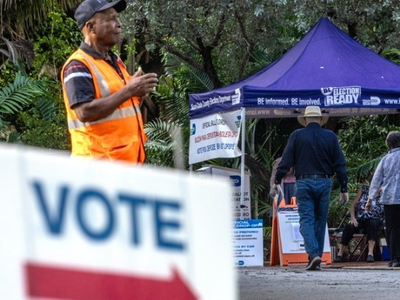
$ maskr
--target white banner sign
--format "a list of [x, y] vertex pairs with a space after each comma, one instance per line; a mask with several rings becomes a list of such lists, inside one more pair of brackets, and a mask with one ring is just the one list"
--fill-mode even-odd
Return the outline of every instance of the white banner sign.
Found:
[[231, 230], [231, 187], [227, 182], [215, 181], [182, 172], [176, 172], [142, 166], [78, 159], [52, 152], [12, 146], [0, 146], [0, 190], [1, 198], [0, 221], [0, 299], [94, 299], [98, 300], [163, 299], [237, 299]]
[[230, 112], [211, 115], [201, 118], [191, 120], [190, 123], [191, 132], [189, 148], [189, 164], [192, 164], [216, 158], [229, 158], [241, 156], [241, 152], [238, 148], [238, 144], [241, 122], [241, 110], [236, 110]]

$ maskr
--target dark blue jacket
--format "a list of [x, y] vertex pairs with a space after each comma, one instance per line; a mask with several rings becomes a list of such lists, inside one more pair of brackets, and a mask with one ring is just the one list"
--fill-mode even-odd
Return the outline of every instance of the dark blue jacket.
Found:
[[275, 184], [280, 184], [281, 180], [293, 165], [295, 176], [304, 175], [326, 175], [333, 176], [335, 172], [341, 188], [341, 192], [347, 192], [347, 171], [346, 164], [343, 153], [340, 147], [337, 137], [334, 132], [323, 128], [317, 123], [310, 123], [304, 128], [294, 131], [289, 138], [288, 143], [283, 153], [281, 161], [278, 166], [275, 178]]

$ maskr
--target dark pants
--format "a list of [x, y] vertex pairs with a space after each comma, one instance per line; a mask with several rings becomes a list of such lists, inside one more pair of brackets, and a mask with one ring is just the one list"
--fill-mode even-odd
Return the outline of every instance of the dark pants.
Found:
[[400, 205], [384, 205], [385, 216], [386, 226], [386, 239], [391, 260], [400, 260]]
[[358, 227], [356, 227], [352, 224], [348, 224], [345, 228], [340, 243], [346, 246], [347, 246], [355, 233], [360, 233], [360, 229], [364, 229], [366, 231], [367, 235], [367, 241], [372, 240], [376, 241], [378, 237], [377, 234], [378, 228], [379, 230], [380, 221], [376, 219], [369, 219], [365, 220], [357, 220], [358, 224]]
[[291, 198], [294, 197], [295, 197], [295, 183], [283, 183], [283, 190], [284, 194], [285, 204], [290, 205], [291, 203]]

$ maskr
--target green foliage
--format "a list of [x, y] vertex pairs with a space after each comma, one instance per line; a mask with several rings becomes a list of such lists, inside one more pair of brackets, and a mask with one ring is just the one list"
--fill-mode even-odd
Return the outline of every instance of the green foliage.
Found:
[[271, 167], [274, 158], [270, 151], [266, 146], [267, 141], [273, 137], [274, 133], [273, 131], [264, 131], [261, 136], [256, 139], [257, 126], [264, 125], [264, 120], [260, 119], [252, 119], [250, 120], [246, 120], [246, 140], [245, 138], [246, 147], [245, 151], [247, 155], [245, 159], [246, 166], [250, 172], [250, 182], [251, 190], [252, 210], [255, 218], [259, 215], [264, 215], [269, 213], [271, 206], [271, 199], [269, 196], [269, 192], [270, 186], [269, 186]]
[[34, 32], [39, 24], [40, 25], [46, 18], [46, 16], [49, 11], [53, 11], [57, 7], [61, 7], [65, 9], [70, 9], [81, 1], [79, 0], [31, 0], [22, 2], [19, 0], [2, 0], [1, 2], [0, 17], [2, 21], [2, 34], [6, 34], [13, 37], [25, 38]]
[[34, 46], [35, 59], [33, 63], [33, 75], [37, 75], [42, 76], [43, 74], [57, 79], [62, 66], [70, 54], [79, 47], [80, 42], [83, 36], [72, 19], [67, 17], [65, 13], [55, 11], [49, 13], [46, 22], [37, 28]]
[[[187, 163], [189, 134], [189, 115], [188, 117], [189, 108], [186, 96], [187, 96], [185, 83], [166, 76], [161, 76], [157, 90], [158, 97], [153, 97], [154, 101], [158, 106], [160, 110], [160, 117], [150, 122], [145, 125], [145, 131], [149, 139], [146, 145], [147, 159], [147, 163], [153, 164], [158, 166], [173, 167], [176, 162], [174, 158], [174, 151], [179, 151], [179, 154]], [[185, 141], [181, 144], [178, 144], [181, 140]], [[182, 135], [182, 137], [176, 135]]]
[[272, 47], [276, 49], [287, 49], [288, 44], [292, 42], [292, 35], [288, 43], [287, 38], [294, 28], [287, 19], [292, 5], [286, 1], [237, 1], [225, 0], [204, 2], [203, 0], [165, 2], [157, 0], [130, 2], [125, 12], [121, 16], [126, 37], [140, 37], [140, 44], [150, 52], [162, 48], [178, 57], [189, 64], [208, 75], [216, 87], [220, 87], [216, 83], [225, 85], [243, 78], [243, 74], [248, 74], [247, 63], [256, 45], [262, 44], [264, 49]]
[[47, 99], [41, 98], [30, 109], [20, 113], [20, 122], [22, 123], [20, 139], [26, 145], [35, 146], [50, 149], [66, 150], [70, 149], [69, 136], [66, 126], [66, 118], [62, 108], [58, 107]]
[[[124, 61], [125, 65], [129, 66], [131, 61], [135, 63], [134, 68], [136, 70], [137, 70], [139, 66], [136, 62], [135, 60], [135, 56], [137, 53], [136, 44], [139, 42], [135, 39], [129, 39], [129, 42], [126, 44], [124, 44], [124, 50], [126, 54], [126, 60]], [[115, 48], [115, 51], [113, 50], [115, 52], [119, 53], [117, 52]]]
[[291, 0], [296, 3], [294, 13], [297, 18], [296, 22], [299, 29], [303, 31], [318, 20], [321, 16], [327, 16], [339, 27], [362, 44], [367, 46], [375, 52], [380, 53], [385, 49], [390, 48], [397, 48], [399, 44], [399, 36], [398, 34], [400, 27], [398, 20], [400, 13], [400, 3], [396, 0], [366, 0], [362, 1], [344, 0], [325, 0], [317, 1], [311, 0], [299, 1]]
[[40, 82], [26, 76], [25, 76], [18, 72], [15, 77], [14, 82], [7, 85], [0, 90], [0, 130], [3, 125], [3, 120], [5, 115], [11, 115], [16, 113], [20, 111], [31, 102], [32, 102], [34, 98], [44, 93], [43, 87]]
[[166, 121], [159, 119], [157, 119], [150, 122], [145, 125], [145, 131], [149, 139], [145, 146], [146, 148], [147, 159], [146, 163], [158, 166], [169, 167], [173, 168], [174, 166], [173, 152], [175, 144], [172, 138], [171, 132], [176, 125], [172, 122]]
[[400, 65], [400, 49], [392, 48], [391, 49], [387, 49], [382, 52], [382, 56], [391, 61], [399, 65]]
[[394, 126], [390, 124], [390, 118], [386, 115], [381, 115], [377, 116], [367, 116], [343, 118], [344, 128], [338, 131], [338, 135], [342, 149], [346, 158], [348, 169], [350, 182], [357, 183], [370, 179], [377, 164], [377, 160], [386, 152], [385, 138], [389, 131], [396, 130]]
[[179, 78], [173, 79], [170, 77], [165, 76], [161, 76], [159, 80], [160, 84], [157, 90], [160, 96], [154, 101], [160, 106], [160, 117], [167, 120], [173, 120], [180, 124], [188, 125], [189, 121], [189, 107], [187, 99], [186, 87], [184, 85], [185, 83], [180, 81]]
[[79, 47], [82, 36], [73, 20], [67, 17], [66, 14], [58, 11], [49, 12], [48, 18], [36, 31], [36, 39], [34, 45], [35, 60], [33, 61], [31, 74], [33, 76], [40, 77], [41, 82], [46, 86], [46, 93], [26, 109], [20, 113], [17, 123], [17, 127], [20, 134], [20, 139], [25, 145], [36, 146], [51, 149], [58, 149], [65, 150], [70, 149], [69, 135], [68, 133], [64, 106], [62, 98], [61, 84], [59, 80], [59, 75], [62, 66], [70, 54]]
[[16, 73], [16, 69], [15, 65], [13, 65], [11, 61], [7, 61], [1, 68], [0, 81], [0, 88], [5, 87], [10, 82], [14, 81], [14, 80]]
[[186, 85], [187, 87], [184, 91], [187, 95], [190, 93], [199, 93], [205, 91], [212, 90], [214, 87], [212, 82], [209, 76], [205, 73], [186, 63], [181, 60], [176, 56], [169, 53], [163, 50], [163, 55], [162, 62], [164, 67], [164, 71], [166, 76], [174, 79], [174, 81], [180, 82], [180, 85]]
[[272, 236], [272, 228], [271, 226], [265, 227], [264, 225], [263, 230], [263, 247], [264, 261], [270, 261], [270, 255], [271, 249], [270, 248]]

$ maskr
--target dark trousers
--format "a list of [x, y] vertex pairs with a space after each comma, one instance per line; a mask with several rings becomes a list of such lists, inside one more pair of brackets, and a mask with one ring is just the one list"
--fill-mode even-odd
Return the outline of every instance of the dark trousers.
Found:
[[380, 221], [376, 219], [369, 219], [365, 220], [357, 220], [358, 222], [358, 227], [356, 227], [352, 224], [348, 224], [345, 228], [341, 239], [341, 244], [347, 246], [355, 233], [359, 233], [360, 229], [364, 229], [366, 231], [367, 235], [367, 241], [372, 240], [376, 241], [378, 237], [377, 234], [378, 228], [379, 230]]
[[400, 260], [400, 205], [384, 205], [385, 218], [386, 224], [386, 239], [389, 252], [391, 260]]
[[294, 197], [295, 197], [295, 183], [283, 183], [283, 190], [284, 194], [285, 204], [290, 205], [291, 203], [291, 198]]

